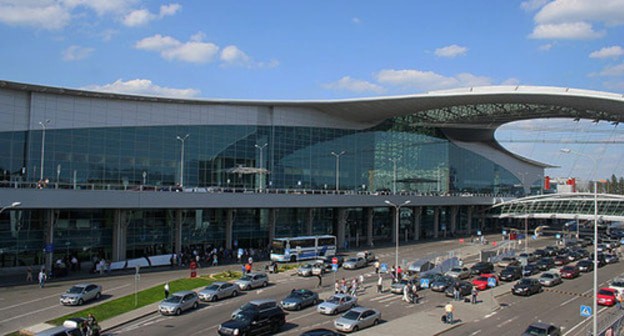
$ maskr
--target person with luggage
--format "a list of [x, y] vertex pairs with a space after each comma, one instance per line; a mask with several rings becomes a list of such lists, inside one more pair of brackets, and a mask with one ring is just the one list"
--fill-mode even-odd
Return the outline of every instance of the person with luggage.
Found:
[[445, 323], [452, 324], [454, 316], [453, 315], [454, 311], [454, 307], [451, 302], [447, 302], [449, 303], [444, 307], [445, 313], [445, 314], [443, 317], [443, 322]]
[[471, 293], [471, 304], [477, 304], [478, 288], [477, 290], [476, 286], [473, 286]]

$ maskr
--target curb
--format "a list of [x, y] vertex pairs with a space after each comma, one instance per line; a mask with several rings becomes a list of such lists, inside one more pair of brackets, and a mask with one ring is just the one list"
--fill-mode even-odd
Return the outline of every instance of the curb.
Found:
[[452, 326], [448, 328], [438, 332], [432, 335], [434, 336], [438, 336], [443, 334], [449, 331], [453, 330], [458, 327], [464, 325], [465, 322], [462, 322], [454, 324]]
[[103, 332], [109, 331], [109, 330], [120, 327], [124, 325], [128, 324], [145, 317], [149, 316], [153, 314], [157, 314], [159, 312], [157, 311], [151, 311], [146, 313], [140, 314], [130, 319], [125, 320], [121, 322], [101, 330]]

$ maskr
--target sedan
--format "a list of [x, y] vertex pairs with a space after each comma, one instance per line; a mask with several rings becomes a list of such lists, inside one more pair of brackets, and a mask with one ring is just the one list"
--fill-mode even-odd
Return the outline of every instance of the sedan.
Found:
[[403, 294], [404, 288], [406, 286], [410, 286], [410, 288], [415, 284], [419, 285], [419, 281], [416, 279], [406, 279], [404, 278], [397, 282], [392, 283], [391, 287], [390, 288], [391, 292], [397, 294]]
[[305, 277], [312, 276], [313, 274], [313, 269], [316, 264], [317, 263], [306, 263], [308, 264], [301, 265], [297, 270], [297, 275]]
[[162, 301], [159, 305], [159, 310], [162, 315], [180, 315], [184, 311], [190, 309], [196, 309], [198, 306], [198, 295], [193, 291], [183, 291], [174, 293], [167, 298]]
[[553, 259], [548, 257], [543, 257], [545, 258], [541, 258], [536, 264], [541, 271], [546, 271], [554, 267], [555, 265]]
[[377, 309], [361, 307], [357, 307], [350, 310], [339, 318], [334, 321], [334, 325], [337, 330], [347, 332], [356, 332], [361, 329], [379, 324], [381, 320], [381, 314]]
[[494, 281], [495, 285], [498, 285], [498, 279], [496, 275], [494, 274], [482, 274], [482, 275], [472, 281], [472, 283], [478, 290], [482, 291], [488, 288], [489, 288], [489, 284], [490, 278], [494, 278]]
[[581, 260], [576, 264], [581, 272], [589, 272], [593, 271], [594, 267], [594, 265], [593, 261], [586, 259], [582, 260]]
[[522, 335], [523, 336], [561, 336], [561, 330], [559, 327], [541, 322], [537, 322], [532, 324], [526, 329]]
[[[466, 281], [457, 281], [456, 284], [459, 288], [461, 298], [462, 297], [467, 296], [471, 294], [473, 285], [470, 282]], [[449, 286], [445, 291], [445, 295], [452, 298], [454, 297], [454, 293], [455, 285], [451, 286]]]
[[616, 297], [618, 293], [615, 289], [611, 288], [602, 288], [598, 291], [597, 296], [597, 303], [600, 305], [607, 306], [611, 306], [615, 305], [617, 301]]
[[264, 273], [249, 273], [244, 275], [239, 279], [234, 282], [242, 290], [249, 290], [253, 288], [260, 287], [268, 287], [268, 276]]
[[492, 263], [488, 262], [478, 262], [471, 267], [471, 274], [475, 275], [479, 275], [485, 273], [490, 273], [494, 271], [494, 266]]
[[516, 280], [522, 278], [522, 267], [520, 266], [508, 266], [499, 273], [500, 280], [503, 281], [507, 281], [507, 282]]
[[369, 264], [368, 263], [365, 258], [361, 257], [354, 257], [349, 259], [343, 263], [343, 268], [346, 269], [357, 269], [365, 267]]
[[523, 276], [529, 276], [534, 275], [539, 273], [540, 271], [539, 267], [535, 264], [529, 264], [525, 266], [524, 265], [522, 272]]
[[563, 255], [559, 255], [554, 257], [554, 264], [557, 266], [561, 266], [566, 264], [569, 262], [567, 253]]
[[537, 279], [529, 278], [523, 278], [515, 284], [512, 288], [512, 294], [516, 295], [527, 296], [538, 293], [542, 291], [542, 286]]
[[334, 331], [327, 329], [322, 328], [318, 329], [315, 329], [307, 331], [299, 335], [302, 336], [342, 336], [343, 334], [338, 333]]
[[619, 259], [617, 255], [615, 254], [606, 254], [604, 257], [605, 262], [608, 264], [616, 263], [619, 262]]
[[226, 282], [216, 282], [206, 287], [198, 293], [199, 299], [202, 301], [216, 301], [228, 297], [236, 297], [239, 293], [239, 289], [236, 285]]
[[552, 272], [545, 272], [547, 273], [543, 273], [539, 279], [540, 284], [547, 287], [551, 287], [559, 284], [563, 282], [559, 274]]
[[518, 255], [519, 260], [520, 258], [525, 259], [529, 262], [533, 262], [533, 261], [537, 260], [537, 256], [535, 254], [531, 253], [522, 253]]
[[346, 311], [356, 306], [357, 302], [357, 298], [349, 295], [343, 294], [335, 294], [329, 298], [329, 299], [317, 306], [317, 312], [327, 315], [333, 315], [341, 312]]
[[438, 279], [429, 285], [432, 291], [440, 292], [444, 292], [449, 286], [453, 286], [455, 282], [455, 279], [449, 276], [443, 276]]
[[64, 305], [81, 305], [88, 301], [92, 300], [96, 300], [100, 298], [102, 289], [100, 285], [93, 284], [87, 283], [75, 285], [68, 289], [65, 293], [61, 295], [60, 299], [60, 303]]
[[561, 278], [568, 279], [573, 279], [579, 276], [580, 275], [580, 271], [578, 266], [570, 265], [568, 265], [563, 267], [560, 271]]
[[458, 279], [466, 279], [470, 277], [470, 270], [466, 267], [453, 267], [453, 268], [445, 273], [445, 275]]
[[512, 266], [519, 265], [519, 261], [515, 259], [517, 258], [511, 257], [503, 257], [497, 264], [498, 267], [500, 267], [504, 268], [508, 266]]
[[285, 298], [280, 301], [280, 306], [285, 310], [295, 310], [297, 311], [304, 307], [311, 306], [318, 304], [320, 300], [318, 294], [312, 291], [305, 289], [301, 289], [297, 290], [293, 289], [289, 295]]

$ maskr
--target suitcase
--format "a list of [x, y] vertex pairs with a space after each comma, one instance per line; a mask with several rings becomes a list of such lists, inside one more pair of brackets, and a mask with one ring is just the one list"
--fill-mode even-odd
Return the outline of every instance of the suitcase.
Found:
[[442, 315], [441, 320], [443, 323], [447, 323], [447, 317], [446, 315]]
[[470, 303], [471, 301], [471, 299], [469, 298], [465, 298], [464, 301], [466, 303]]

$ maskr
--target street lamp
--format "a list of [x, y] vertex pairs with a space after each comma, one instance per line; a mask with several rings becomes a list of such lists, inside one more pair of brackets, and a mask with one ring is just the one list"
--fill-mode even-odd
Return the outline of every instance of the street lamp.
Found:
[[6, 210], [13, 208], [19, 207], [21, 204], [21, 202], [13, 202], [11, 205], [5, 206], [0, 209], [0, 214]]
[[398, 162], [401, 158], [400, 156], [396, 158], [390, 158], [389, 161], [391, 161], [393, 164], [393, 194], [396, 194], [396, 190], [397, 172], [397, 160]]
[[[598, 180], [594, 179], [594, 255], [593, 286], [593, 323], [592, 327], [593, 331], [592, 335], [598, 335], [597, 308], [598, 276], [598, 213], [597, 190], [597, 181]], [[564, 148], [560, 151], [566, 154], [573, 154], [589, 158], [593, 163], [593, 172], [596, 173], [597, 164], [597, 160], [593, 156], [578, 152], [573, 151], [568, 148]]]
[[[18, 225], [16, 229], [16, 239], [15, 260], [15, 266], [19, 265], [18, 264], [19, 244], [19, 232], [21, 228], [20, 224], [18, 222]], [[17, 207], [21, 205], [21, 202], [13, 202], [12, 204], [1, 208], [0, 210], [0, 214], [6, 210], [9, 209]]]
[[395, 249], [395, 278], [398, 282], [399, 253], [399, 218], [400, 208], [412, 202], [408, 200], [398, 205], [389, 201], [390, 200], [385, 200], [384, 202], [389, 205], [395, 207], [395, 242], [396, 240]]
[[260, 177], [259, 175], [259, 190], [262, 191], [264, 185], [262, 176], [263, 172], [262, 170], [264, 163], [263, 158], [263, 154], [264, 148], [269, 144], [267, 143], [262, 144], [264, 145], [260, 145], [256, 144], [254, 145], [256, 149], [258, 149], [260, 151], [259, 170]]
[[181, 147], [180, 168], [180, 187], [182, 188], [184, 185], [184, 159], [185, 143], [186, 139], [191, 135], [187, 134], [183, 137], [177, 136], [176, 139], [181, 142]]
[[335, 173], [336, 179], [336, 185], [335, 187], [336, 191], [339, 191], [339, 176], [340, 156], [344, 155], [346, 152], [347, 151], [342, 151], [338, 153], [334, 152], [331, 152], [332, 155], [336, 157], [336, 175]]
[[37, 123], [43, 128], [42, 133], [41, 152], [40, 173], [40, 181], [43, 181], [44, 175], [44, 163], [45, 145], [45, 141], [46, 125], [50, 123], [51, 121], [50, 119], [46, 119], [45, 121]]

